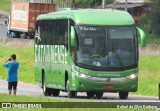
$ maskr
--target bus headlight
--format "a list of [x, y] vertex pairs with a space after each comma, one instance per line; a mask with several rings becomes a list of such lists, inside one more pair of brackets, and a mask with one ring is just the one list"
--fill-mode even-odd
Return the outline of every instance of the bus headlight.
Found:
[[138, 77], [138, 73], [134, 74], [132, 74], [126, 77], [126, 78], [130, 79], [134, 79], [134, 78]]
[[86, 79], [91, 77], [91, 76], [77, 72], [76, 71], [76, 75], [81, 78], [85, 78]]

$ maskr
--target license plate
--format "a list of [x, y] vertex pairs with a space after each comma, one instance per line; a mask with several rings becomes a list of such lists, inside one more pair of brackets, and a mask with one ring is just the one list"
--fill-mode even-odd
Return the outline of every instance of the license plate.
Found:
[[106, 89], [112, 89], [114, 87], [111, 85], [104, 85], [103, 88]]

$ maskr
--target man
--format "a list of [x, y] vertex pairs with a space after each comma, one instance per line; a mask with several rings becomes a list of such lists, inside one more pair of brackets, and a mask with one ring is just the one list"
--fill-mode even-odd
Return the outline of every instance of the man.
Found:
[[16, 62], [16, 56], [17, 55], [13, 54], [12, 53], [11, 58], [10, 58], [2, 65], [8, 69], [7, 79], [8, 83], [8, 88], [9, 94], [10, 96], [12, 92], [12, 88], [13, 88], [13, 92], [15, 96], [16, 94], [17, 87], [18, 77], [18, 70], [19, 64], [20, 63]]

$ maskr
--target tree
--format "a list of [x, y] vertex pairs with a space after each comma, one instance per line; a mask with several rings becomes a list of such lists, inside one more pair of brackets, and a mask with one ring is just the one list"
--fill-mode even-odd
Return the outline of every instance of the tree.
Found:
[[153, 6], [152, 4], [151, 14], [150, 12], [151, 16], [151, 25], [153, 33], [159, 37], [160, 37], [160, 0], [152, 0]]
[[[71, 2], [75, 2], [75, 7], [78, 8], [94, 8], [101, 5], [102, 1], [103, 0], [56, 0], [57, 3], [60, 4], [58, 3]], [[106, 0], [107, 5], [108, 3], [112, 3], [114, 1], [112, 0]]]

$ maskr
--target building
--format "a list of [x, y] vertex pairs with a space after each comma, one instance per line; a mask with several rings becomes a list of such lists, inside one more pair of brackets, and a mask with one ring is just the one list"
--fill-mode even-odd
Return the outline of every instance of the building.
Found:
[[122, 10], [126, 10], [127, 8], [127, 10], [132, 16], [136, 23], [137, 21], [138, 23], [138, 21], [142, 15], [143, 15], [150, 11], [151, 9], [148, 3], [148, 1], [144, 0], [127, 0], [127, 2], [126, 4], [125, 2], [126, 0], [115, 0], [117, 1], [113, 4], [110, 4], [106, 5], [106, 8], [112, 8]]

